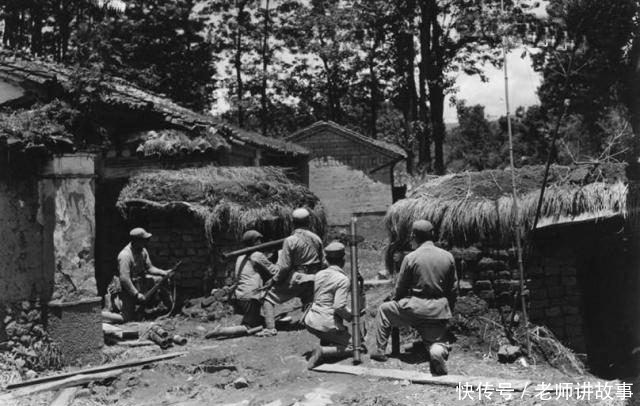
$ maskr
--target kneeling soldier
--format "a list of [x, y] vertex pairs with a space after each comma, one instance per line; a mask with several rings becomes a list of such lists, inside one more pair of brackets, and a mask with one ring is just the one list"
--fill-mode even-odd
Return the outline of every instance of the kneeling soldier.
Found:
[[[250, 329], [264, 325], [264, 318], [260, 315], [263, 304], [263, 297], [265, 293], [263, 290], [264, 282], [270, 279], [278, 269], [266, 256], [263, 252], [257, 251], [238, 257], [235, 266], [235, 280], [231, 300], [236, 312], [244, 316], [240, 326], [219, 327], [208, 335], [212, 337], [246, 335]], [[242, 241], [246, 247], [254, 246], [262, 243], [263, 235], [255, 230], [249, 230], [243, 234]], [[267, 333], [272, 336], [276, 331]]]
[[[108, 288], [107, 298], [109, 302], [109, 311], [119, 311], [122, 315], [125, 322], [136, 319], [135, 304], [142, 304], [146, 297], [141, 291], [147, 285], [153, 285], [162, 279], [169, 271], [157, 268], [152, 264], [146, 247], [152, 235], [142, 228], [135, 228], [130, 231], [130, 243], [121, 250], [117, 258], [118, 262], [118, 274], [114, 276]], [[166, 291], [160, 290], [158, 293], [164, 305], [170, 310], [173, 302]]]
[[325, 249], [325, 257], [330, 267], [318, 272], [315, 278], [313, 303], [304, 318], [304, 323], [308, 331], [320, 339], [320, 347], [314, 350], [308, 365], [310, 369], [319, 364], [323, 358], [345, 358], [351, 356], [350, 342], [351, 336], [346, 326], [343, 325], [343, 320], [350, 322], [353, 318], [347, 307], [350, 285], [350, 280], [342, 269], [345, 263], [345, 246], [339, 242], [332, 242]]
[[375, 327], [376, 350], [370, 355], [371, 359], [382, 362], [387, 360], [384, 354], [392, 327], [401, 326], [410, 326], [417, 330], [429, 351], [431, 374], [436, 375], [447, 375], [446, 361], [449, 353], [449, 347], [446, 343], [446, 329], [448, 320], [452, 317], [452, 311], [456, 296], [455, 291], [457, 278], [454, 258], [450, 253], [435, 246], [433, 242], [433, 225], [424, 219], [413, 223], [412, 230], [412, 240], [418, 247], [403, 259], [396, 285], [393, 300], [381, 304], [378, 310]]

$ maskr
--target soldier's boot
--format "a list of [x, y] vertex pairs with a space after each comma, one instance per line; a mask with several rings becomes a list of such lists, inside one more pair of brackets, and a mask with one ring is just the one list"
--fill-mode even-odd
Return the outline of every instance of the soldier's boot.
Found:
[[446, 360], [448, 359], [449, 349], [445, 345], [438, 343], [433, 343], [429, 348], [429, 355], [430, 359], [429, 361], [431, 374], [435, 376], [447, 375], [448, 372], [446, 364]]
[[313, 351], [308, 361], [307, 368], [311, 369], [319, 365], [328, 360], [339, 360], [343, 359], [348, 358], [352, 355], [352, 351], [350, 351], [343, 347], [329, 346], [317, 346]]
[[243, 336], [248, 334], [248, 330], [246, 326], [242, 325], [237, 326], [218, 327], [212, 331], [206, 334], [205, 338], [209, 339], [210, 338], [235, 337]]

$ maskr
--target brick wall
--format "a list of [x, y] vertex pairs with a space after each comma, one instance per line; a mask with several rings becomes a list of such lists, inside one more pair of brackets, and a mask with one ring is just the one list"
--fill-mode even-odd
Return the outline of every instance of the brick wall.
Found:
[[207, 293], [206, 288], [210, 287], [214, 271], [212, 267], [212, 254], [207, 242], [202, 224], [186, 216], [167, 215], [167, 216], [154, 216], [147, 219], [147, 230], [153, 234], [148, 246], [148, 250], [154, 265], [166, 269], [171, 267], [179, 260], [184, 261], [175, 277], [176, 286], [188, 296], [199, 296]]
[[[533, 323], [547, 326], [562, 342], [575, 351], [588, 354], [591, 369], [605, 376], [629, 360], [630, 351], [638, 344], [636, 310], [639, 304], [635, 288], [640, 280], [635, 262], [631, 260], [633, 253], [626, 222], [620, 218], [549, 227], [537, 231], [531, 240], [531, 244], [525, 251], [525, 275], [530, 293], [528, 304], [528, 314]], [[488, 301], [490, 306], [498, 307], [512, 304], [511, 292], [519, 288], [519, 277], [515, 249], [506, 247], [502, 249], [474, 246], [465, 248], [453, 247], [451, 251], [455, 258], [463, 290], [472, 290], [480, 297]]]
[[176, 285], [181, 299], [203, 296], [208, 295], [213, 288], [219, 288], [231, 283], [235, 263], [235, 259], [226, 260], [222, 257], [222, 253], [242, 248], [242, 243], [228, 233], [217, 233], [215, 237], [215, 244], [211, 247], [204, 232], [204, 227], [199, 221], [184, 214], [150, 215], [143, 215], [139, 213], [135, 217], [129, 220], [130, 227], [143, 227], [153, 234], [148, 245], [148, 252], [154, 265], [163, 269], [171, 268], [177, 261], [182, 260], [182, 264], [175, 276]]
[[[529, 281], [527, 285], [530, 291], [530, 299], [528, 305], [528, 314], [533, 323], [544, 325], [551, 329], [558, 338], [571, 348], [579, 352], [585, 352], [585, 338], [582, 302], [582, 292], [578, 284], [576, 254], [568, 245], [549, 245], [544, 248], [538, 247], [532, 250], [526, 258], [526, 276]], [[475, 294], [489, 303], [490, 307], [513, 307], [513, 293], [520, 289], [519, 274], [516, 249], [512, 248], [471, 248], [454, 248], [450, 250], [455, 257], [462, 290], [473, 290]]]
[[296, 142], [312, 151], [312, 157], [309, 162], [309, 186], [312, 192], [318, 196], [327, 210], [329, 225], [344, 225], [348, 223], [352, 213], [366, 213], [386, 211], [392, 202], [392, 176], [390, 167], [384, 168], [369, 175], [370, 170], [377, 168], [389, 162], [390, 158], [374, 149], [329, 131], [302, 139]]

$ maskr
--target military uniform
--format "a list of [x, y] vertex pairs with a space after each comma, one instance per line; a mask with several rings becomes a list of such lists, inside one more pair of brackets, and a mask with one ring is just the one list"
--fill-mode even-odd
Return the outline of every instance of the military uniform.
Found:
[[[107, 290], [111, 307], [109, 310], [120, 312], [126, 322], [135, 318], [135, 308], [138, 301], [137, 296], [144, 290], [148, 290], [156, 283], [162, 279], [162, 275], [154, 275], [150, 273], [153, 269], [159, 272], [164, 272], [155, 268], [152, 264], [147, 250], [143, 247], [136, 251], [132, 246], [131, 242], [120, 251], [117, 258], [118, 266], [118, 274], [114, 276]], [[131, 238], [148, 240], [152, 235], [140, 228], [135, 228], [130, 233]], [[171, 306], [171, 302], [170, 298], [166, 297], [161, 292], [161, 298], [165, 305]]]
[[242, 255], [236, 260], [235, 272], [237, 284], [233, 294], [235, 307], [238, 313], [243, 314], [242, 324], [250, 328], [256, 327], [263, 324], [264, 320], [260, 315], [262, 304], [263, 293], [259, 291], [264, 286], [264, 281], [269, 279], [277, 272], [278, 268], [261, 252], [254, 252], [249, 255]]
[[384, 303], [379, 307], [376, 319], [375, 341], [378, 351], [384, 353], [392, 327], [401, 326], [409, 326], [415, 328], [430, 351], [432, 360], [441, 361], [442, 366], [448, 355], [448, 345], [446, 345], [446, 330], [447, 322], [452, 316], [452, 308], [455, 301], [455, 291], [457, 279], [454, 258], [450, 253], [435, 246], [432, 241], [426, 241], [404, 258], [398, 277], [394, 294], [394, 300]]
[[335, 265], [332, 265], [316, 274], [314, 285], [314, 297], [313, 302], [304, 319], [304, 323], [309, 331], [320, 339], [320, 346], [334, 345], [345, 347], [349, 344], [351, 337], [348, 330], [343, 323], [343, 315], [348, 312], [347, 308], [350, 285], [349, 279], [341, 268]]
[[322, 240], [314, 232], [304, 229], [296, 229], [284, 242], [277, 263], [278, 271], [273, 278], [273, 287], [268, 293], [265, 299], [272, 303], [283, 303], [296, 297], [300, 298], [304, 304], [311, 303], [313, 296], [313, 275], [321, 269], [327, 266], [324, 256]]

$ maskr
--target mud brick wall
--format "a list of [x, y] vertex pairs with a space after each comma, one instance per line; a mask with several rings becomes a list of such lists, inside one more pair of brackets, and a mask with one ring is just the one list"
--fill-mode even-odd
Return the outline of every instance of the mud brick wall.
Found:
[[204, 231], [203, 225], [199, 222], [186, 216], [166, 215], [168, 216], [152, 216], [145, 227], [153, 235], [149, 243], [148, 248], [152, 263], [159, 268], [168, 269], [174, 266], [177, 261], [182, 260], [183, 262], [175, 276], [176, 287], [188, 296], [198, 296], [205, 294], [214, 273], [212, 255]]
[[352, 213], [372, 213], [384, 211], [392, 204], [392, 170], [391, 166], [379, 170], [371, 174], [370, 171], [389, 162], [390, 158], [373, 149], [334, 133], [329, 131], [318, 134], [296, 141], [301, 145], [312, 151], [312, 156], [309, 162], [309, 187], [312, 192], [319, 197], [327, 211], [329, 225], [348, 225]]
[[582, 303], [583, 299], [583, 294], [578, 282], [578, 267], [575, 250], [571, 247], [556, 241], [556, 244], [537, 244], [532, 255], [528, 259], [527, 276], [529, 280], [528, 287], [531, 293], [529, 308], [529, 314], [531, 321], [537, 324], [543, 324], [550, 328], [555, 335], [571, 348], [579, 352], [585, 352], [585, 338]]
[[[40, 210], [38, 186], [36, 180], [27, 179], [11, 181], [0, 174], [0, 231], [2, 243], [0, 243], [0, 305], [16, 302], [37, 297], [44, 297], [50, 295], [53, 288], [53, 257], [50, 252], [44, 253], [43, 230], [42, 219]], [[50, 266], [44, 267], [45, 261]], [[0, 172], [5, 169], [0, 166]]]
[[[583, 352], [585, 348], [585, 335], [583, 326], [582, 295], [577, 276], [576, 252], [566, 244], [549, 244], [535, 247], [525, 259], [527, 264], [526, 277], [529, 281], [527, 285], [530, 291], [530, 299], [528, 305], [529, 316], [532, 322], [549, 327], [559, 339], [576, 351]], [[491, 307], [513, 306], [513, 293], [519, 289], [519, 274], [516, 251], [512, 248], [504, 249], [473, 247], [464, 248], [453, 247], [451, 251], [455, 258], [463, 292], [473, 291], [476, 295], [488, 302]]]

